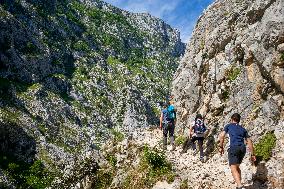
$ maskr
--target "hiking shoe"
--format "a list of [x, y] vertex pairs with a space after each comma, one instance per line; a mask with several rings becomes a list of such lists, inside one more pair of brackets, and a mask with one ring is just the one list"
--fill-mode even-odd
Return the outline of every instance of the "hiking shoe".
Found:
[[174, 146], [173, 144], [172, 147], [171, 151], [174, 151], [176, 148], [175, 144]]
[[242, 186], [240, 187], [236, 187], [236, 189], [244, 189], [246, 188]]
[[205, 162], [203, 157], [201, 157], [200, 160], [203, 164]]
[[182, 154], [187, 152], [187, 150], [183, 149], [180, 153]]

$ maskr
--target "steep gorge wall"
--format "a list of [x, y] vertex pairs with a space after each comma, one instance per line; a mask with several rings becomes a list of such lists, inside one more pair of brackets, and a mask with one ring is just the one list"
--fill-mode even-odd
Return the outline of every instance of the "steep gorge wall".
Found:
[[85, 172], [79, 173], [73, 168], [79, 168], [86, 157], [91, 157], [93, 162], [100, 158], [96, 152], [104, 142], [120, 129], [128, 131], [137, 127], [143, 127], [156, 122], [157, 102], [161, 101], [169, 92], [169, 87], [180, 56], [184, 51], [184, 45], [180, 39], [179, 32], [161, 20], [146, 14], [134, 14], [119, 9], [99, 0], [66, 0], [60, 1], [28, 0], [18, 1], [3, 0], [0, 5], [0, 130], [6, 132], [0, 132], [0, 164], [0, 180], [7, 184], [10, 179], [11, 186], [17, 186], [17, 180], [6, 174], [8, 164], [14, 163], [19, 164], [21, 169], [22, 164], [30, 164], [37, 159], [42, 161], [47, 168], [65, 178], [71, 177], [69, 184], [74, 184]]
[[178, 111], [178, 129], [183, 130], [187, 128], [197, 113], [202, 113], [212, 130], [209, 136], [211, 144], [208, 148], [216, 143], [217, 139], [217, 134], [230, 120], [230, 116], [237, 111], [241, 114], [242, 120], [241, 124], [248, 129], [255, 143], [266, 133], [273, 130], [277, 138], [277, 145], [273, 152], [273, 157], [267, 162], [269, 183], [270, 188], [279, 188], [283, 187], [283, 166], [284, 128], [284, 27], [284, 0], [271, 0], [267, 1], [261, 0], [245, 0], [241, 1], [237, 0], [230, 1], [224, 0], [218, 0], [207, 9], [199, 19], [192, 36], [190, 42], [187, 46], [185, 55], [181, 61], [175, 76], [173, 84], [173, 91]]

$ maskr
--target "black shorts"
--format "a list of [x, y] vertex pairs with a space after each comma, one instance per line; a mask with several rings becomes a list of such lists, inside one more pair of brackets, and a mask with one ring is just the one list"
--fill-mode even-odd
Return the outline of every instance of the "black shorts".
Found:
[[168, 137], [167, 136], [169, 132], [169, 136], [172, 137], [174, 134], [175, 126], [173, 122], [172, 122], [165, 124], [164, 122], [163, 125], [163, 133], [164, 137]]
[[199, 137], [193, 136], [191, 140], [193, 143], [197, 140], [198, 141], [199, 141], [203, 143], [204, 139], [204, 137]]
[[244, 157], [246, 153], [246, 146], [244, 145], [240, 145], [242, 146], [230, 146], [229, 150], [228, 148], [228, 153], [229, 165], [232, 165], [241, 164]]

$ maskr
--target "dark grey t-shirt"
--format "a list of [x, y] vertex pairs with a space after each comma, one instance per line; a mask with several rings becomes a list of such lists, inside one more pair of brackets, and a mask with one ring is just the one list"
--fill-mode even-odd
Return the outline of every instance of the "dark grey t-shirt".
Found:
[[224, 129], [225, 132], [229, 134], [230, 140], [230, 146], [239, 146], [244, 145], [244, 139], [249, 138], [249, 136], [247, 130], [238, 124], [236, 123], [231, 123], [227, 125], [226, 125]]

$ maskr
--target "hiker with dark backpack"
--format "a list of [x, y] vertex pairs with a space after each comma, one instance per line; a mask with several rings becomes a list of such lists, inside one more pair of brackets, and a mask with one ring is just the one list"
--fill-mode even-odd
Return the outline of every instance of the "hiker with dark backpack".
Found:
[[204, 162], [203, 144], [204, 139], [205, 137], [205, 133], [207, 129], [202, 116], [201, 114], [197, 114], [195, 120], [190, 128], [189, 133], [189, 137], [191, 140], [192, 147], [195, 152], [196, 150], [196, 146], [195, 142], [198, 141], [198, 143], [200, 154], [200, 161]]
[[169, 133], [172, 149], [173, 151], [175, 149], [174, 138], [174, 134], [176, 118], [176, 111], [173, 105], [173, 103], [171, 100], [169, 103], [165, 103], [163, 106], [163, 109], [160, 118], [160, 129], [163, 130], [163, 149], [166, 150], [167, 148], [167, 139]]

